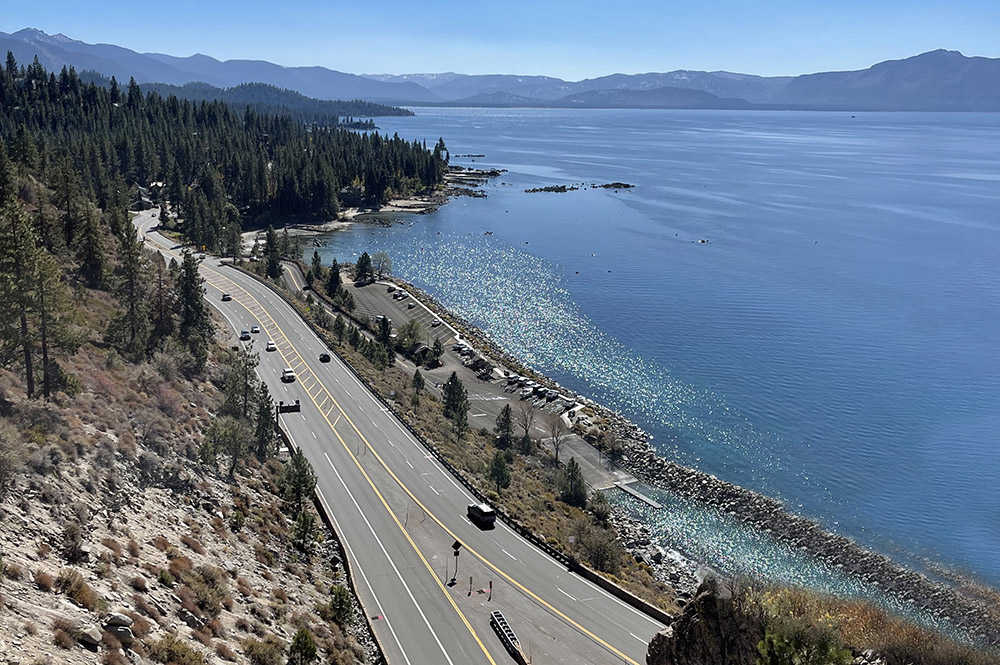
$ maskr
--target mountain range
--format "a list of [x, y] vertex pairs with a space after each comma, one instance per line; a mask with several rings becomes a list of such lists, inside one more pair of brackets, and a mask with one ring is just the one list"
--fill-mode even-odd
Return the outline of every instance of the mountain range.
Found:
[[573, 82], [546, 76], [438, 74], [357, 75], [320, 67], [287, 67], [260, 60], [220, 60], [200, 54], [185, 57], [139, 52], [110, 44], [88, 44], [60, 34], [51, 35], [28, 27], [10, 34], [0, 32], [0, 52], [11, 51], [20, 63], [30, 63], [35, 56], [50, 71], [69, 65], [127, 81], [131, 75], [139, 82], [178, 85], [196, 82], [227, 88], [250, 82], [266, 83], [319, 99], [363, 99], [382, 103], [499, 106], [616, 107], [659, 108], [769, 108], [885, 110], [1000, 111], [1000, 59], [966, 56], [957, 51], [937, 50], [904, 59], [881, 62], [863, 70], [826, 72], [796, 76], [768, 77], [722, 71], [677, 70], [663, 73], [617, 74]]

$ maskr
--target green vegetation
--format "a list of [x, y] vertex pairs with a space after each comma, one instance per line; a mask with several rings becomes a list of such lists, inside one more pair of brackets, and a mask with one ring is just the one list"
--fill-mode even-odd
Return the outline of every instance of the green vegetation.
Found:
[[[50, 241], [75, 248], [79, 252], [81, 273], [92, 288], [101, 285], [107, 269], [102, 263], [105, 237], [97, 229], [108, 223], [117, 239], [128, 219], [119, 212], [133, 195], [130, 185], [155, 185], [148, 194], [168, 201], [184, 235], [197, 244], [221, 250], [233, 241], [235, 229], [276, 217], [331, 218], [342, 205], [377, 204], [440, 184], [446, 162], [420, 144], [378, 134], [306, 125], [289, 117], [259, 113], [251, 108], [236, 110], [219, 101], [194, 102], [152, 92], [146, 95], [133, 80], [122, 90], [114, 79], [107, 88], [83, 82], [72, 68], [51, 76], [36, 62], [23, 69], [10, 56], [0, 78], [0, 136], [19, 168], [53, 184], [59, 195], [59, 206], [71, 220], [61, 235], [52, 234]], [[78, 205], [75, 200], [92, 193], [97, 205]]]

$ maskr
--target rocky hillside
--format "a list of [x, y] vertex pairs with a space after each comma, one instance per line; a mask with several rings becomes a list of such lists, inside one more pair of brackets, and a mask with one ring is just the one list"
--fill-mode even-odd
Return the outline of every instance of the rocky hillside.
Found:
[[241, 462], [232, 480], [206, 462], [206, 432], [222, 407], [230, 357], [220, 349], [213, 351], [201, 372], [187, 372], [183, 353], [169, 346], [146, 361], [130, 364], [102, 342], [100, 335], [115, 305], [106, 293], [81, 289], [77, 301], [86, 317], [81, 323], [82, 345], [61, 363], [67, 385], [48, 401], [26, 399], [20, 375], [0, 370], [0, 572], [0, 663], [176, 663], [180, 665], [227, 662], [261, 665], [284, 662], [294, 652], [304, 662], [354, 663], [375, 662], [380, 659], [340, 564], [340, 549], [306, 502], [294, 523], [284, 487], [287, 465], [279, 457]]

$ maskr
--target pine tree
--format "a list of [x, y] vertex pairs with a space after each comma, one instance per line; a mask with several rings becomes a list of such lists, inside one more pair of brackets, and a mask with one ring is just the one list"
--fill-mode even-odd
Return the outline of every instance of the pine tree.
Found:
[[171, 276], [166, 266], [164, 258], [161, 254], [157, 253], [153, 255], [153, 290], [151, 296], [151, 307], [152, 327], [149, 339], [149, 350], [156, 348], [174, 332], [174, 315], [175, 295]]
[[560, 499], [565, 502], [578, 507], [582, 507], [586, 505], [587, 495], [587, 490], [580, 466], [572, 456], [561, 475], [560, 484]]
[[455, 421], [461, 416], [466, 415], [469, 407], [467, 395], [467, 391], [455, 372], [453, 372], [443, 387], [443, 396], [444, 400], [443, 409], [444, 416], [449, 419]]
[[341, 286], [340, 266], [336, 259], [333, 259], [327, 276], [326, 291], [330, 298], [336, 298], [340, 292]]
[[488, 478], [494, 483], [498, 494], [511, 483], [511, 473], [504, 455], [501, 451], [496, 451], [487, 469]]
[[295, 449], [286, 463], [279, 483], [282, 495], [289, 507], [291, 514], [296, 515], [301, 511], [305, 502], [311, 498], [316, 482], [316, 477], [308, 461], [300, 450]]
[[176, 286], [177, 292], [177, 306], [179, 310], [178, 334], [181, 342], [185, 344], [194, 357], [198, 368], [202, 366], [207, 356], [208, 337], [211, 333], [211, 322], [205, 305], [203, 280], [199, 273], [198, 266], [199, 262], [190, 251], [185, 250], [183, 254]]
[[143, 241], [139, 238], [137, 230], [133, 225], [126, 225], [119, 238], [119, 261], [114, 271], [115, 283], [114, 293], [119, 300], [121, 311], [111, 322], [108, 335], [112, 342], [126, 356], [137, 361], [147, 350], [149, 330], [147, 277], [148, 265], [143, 252]]
[[274, 406], [266, 382], [260, 381], [258, 389], [254, 436], [256, 457], [263, 463], [271, 453], [274, 439], [275, 421]]
[[364, 284], [372, 278], [372, 262], [371, 258], [367, 252], [363, 252], [359, 257], [355, 267], [355, 280], [360, 283]]
[[88, 205], [83, 214], [83, 221], [79, 236], [77, 253], [80, 263], [80, 272], [87, 284], [92, 288], [99, 288], [103, 286], [105, 275], [105, 256], [102, 230], [99, 213], [92, 206]]
[[72, 304], [70, 290], [63, 280], [63, 274], [58, 260], [46, 251], [40, 251], [38, 258], [35, 291], [35, 307], [41, 358], [43, 395], [47, 400], [58, 387], [56, 380], [62, 373], [52, 356], [53, 351], [75, 352], [78, 346], [78, 341], [72, 323], [75, 317], [75, 311]]
[[423, 390], [425, 386], [425, 381], [418, 368], [413, 375], [412, 384], [413, 389], [415, 394], [419, 394]]
[[12, 199], [0, 203], [0, 333], [1, 364], [8, 367], [19, 355], [23, 363], [27, 397], [33, 397], [35, 392], [35, 380], [33, 368], [33, 353], [34, 341], [29, 325], [29, 314], [33, 306], [33, 290], [36, 283], [38, 252], [32, 227], [27, 214], [21, 205]]
[[435, 337], [432, 347], [431, 352], [432, 365], [437, 366], [441, 364], [441, 357], [443, 356], [444, 350], [443, 346], [439, 338]]
[[314, 277], [317, 281], [322, 280], [323, 274], [323, 269], [320, 256], [315, 249], [311, 261], [311, 270]]
[[308, 665], [316, 659], [317, 655], [317, 648], [311, 634], [307, 628], [303, 627], [297, 631], [289, 648], [288, 661], [288, 665]]
[[279, 277], [281, 273], [280, 259], [281, 253], [273, 227], [269, 226], [266, 232], [265, 241], [266, 275], [270, 278], [275, 279]]
[[224, 400], [223, 411], [238, 418], [245, 419], [249, 418], [254, 406], [254, 399], [258, 390], [255, 371], [259, 364], [259, 355], [241, 347], [230, 355], [228, 371], [224, 391]]
[[333, 331], [339, 343], [343, 342], [345, 331], [345, 324], [343, 319], [340, 314], [337, 314], [333, 326]]
[[499, 415], [497, 416], [495, 430], [497, 437], [497, 446], [501, 448], [508, 448], [512, 444], [513, 438], [513, 421], [511, 409], [509, 404], [505, 404]]

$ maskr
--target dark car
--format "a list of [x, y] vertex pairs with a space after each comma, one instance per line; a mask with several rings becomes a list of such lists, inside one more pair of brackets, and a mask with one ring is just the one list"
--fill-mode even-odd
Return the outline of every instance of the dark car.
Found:
[[467, 508], [467, 513], [468, 517], [471, 521], [482, 529], [492, 529], [495, 525], [496, 513], [488, 504], [469, 504]]
[[229, 293], [223, 293], [222, 296], [221, 300], [225, 302], [230, 301], [233, 299]]
[[330, 362], [331, 358], [330, 354], [325, 352], [324, 352], [319, 355], [319, 358], [320, 362], [325, 363]]
[[242, 341], [247, 341], [251, 339], [251, 337], [250, 332], [246, 330], [242, 330], [240, 334], [239, 339]]

